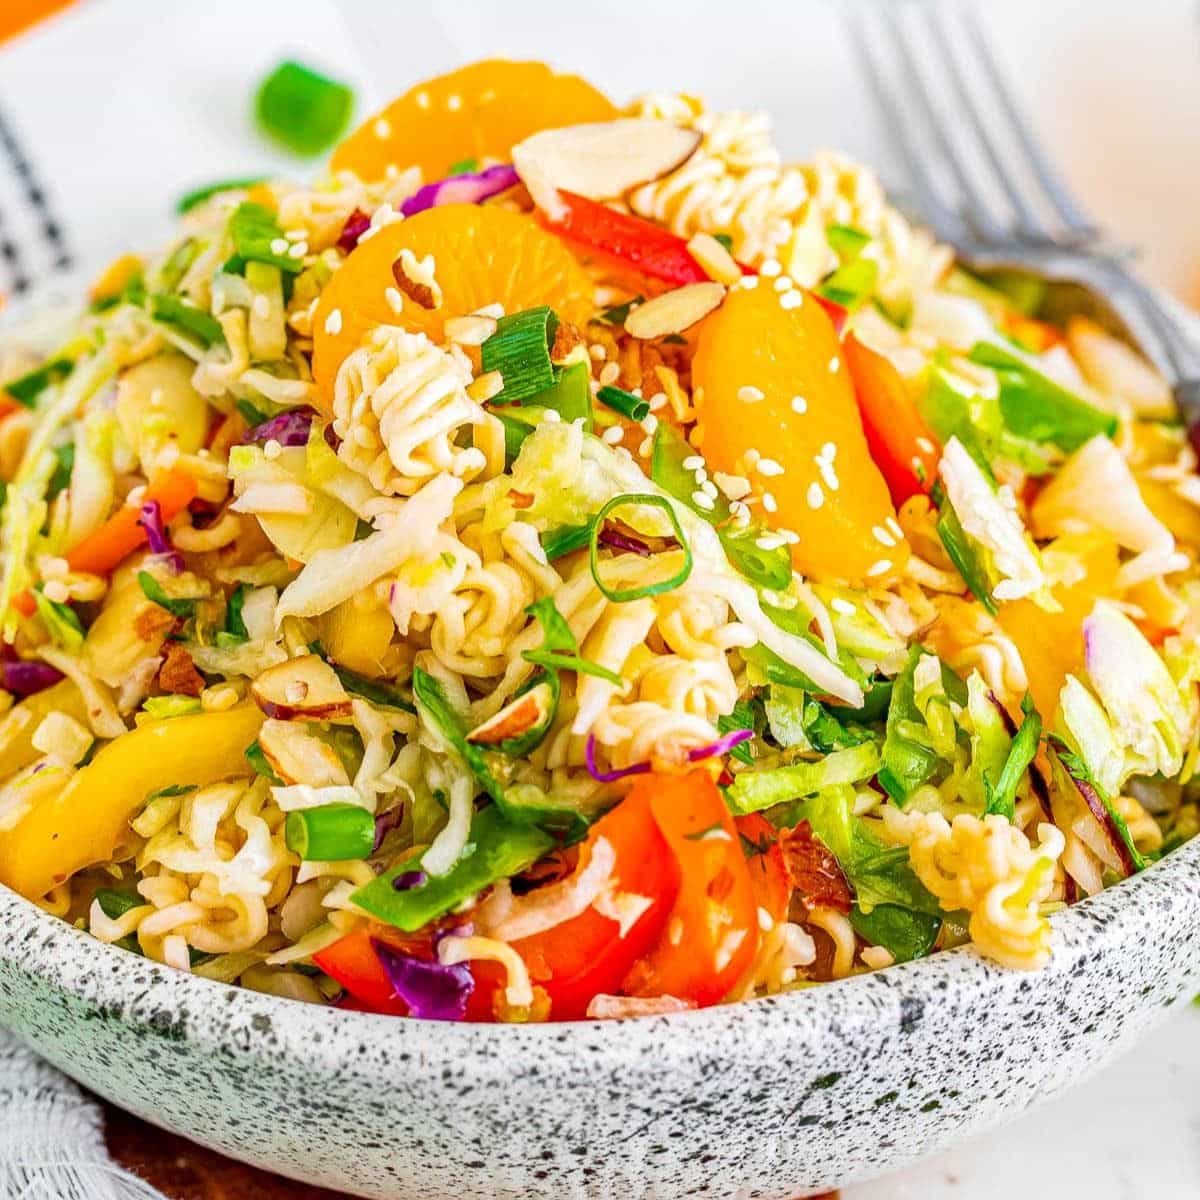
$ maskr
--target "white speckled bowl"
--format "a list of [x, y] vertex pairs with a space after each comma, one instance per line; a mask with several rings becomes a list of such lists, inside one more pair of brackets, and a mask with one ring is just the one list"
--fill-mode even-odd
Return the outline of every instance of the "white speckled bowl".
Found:
[[311, 1007], [199, 980], [101, 944], [0, 887], [0, 1019], [71, 1076], [126, 1109], [215, 1149], [292, 1177], [386, 1200], [467, 1200], [498, 1197], [790, 1197], [886, 1171], [1017, 1114], [1115, 1056], [1200, 985], [1200, 842], [1198, 838], [1144, 874], [1056, 916], [1053, 963], [1038, 975], [1002, 971], [966, 948], [838, 984], [696, 1013], [621, 1022], [502, 1027], [407, 1021]]

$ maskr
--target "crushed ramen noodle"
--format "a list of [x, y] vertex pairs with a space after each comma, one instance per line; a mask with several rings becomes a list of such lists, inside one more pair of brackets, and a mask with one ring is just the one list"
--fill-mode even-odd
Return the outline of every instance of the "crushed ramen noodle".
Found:
[[[1011, 969], [1039, 969], [1053, 953], [1053, 912], [1146, 869], [1196, 832], [1200, 710], [1200, 481], [1166, 384], [1132, 349], [1083, 315], [1049, 323], [1035, 280], [977, 276], [890, 205], [872, 171], [833, 152], [785, 163], [764, 113], [709, 111], [693, 97], [653, 93], [620, 111], [591, 87], [548, 76], [542, 130], [514, 144], [495, 128], [461, 144], [464, 123], [432, 106], [373, 119], [339, 148], [321, 181], [219, 186], [189, 208], [171, 245], [114, 262], [55, 336], [11, 333], [0, 350], [0, 881], [101, 940], [183, 971], [288, 997], [405, 1016], [522, 1022], [669, 1013], [841, 979], [963, 945]], [[492, 109], [528, 104], [508, 63], [488, 64]]]

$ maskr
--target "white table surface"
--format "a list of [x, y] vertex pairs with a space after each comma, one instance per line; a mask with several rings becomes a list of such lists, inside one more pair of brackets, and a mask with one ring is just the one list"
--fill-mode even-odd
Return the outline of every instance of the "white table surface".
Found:
[[[470, 58], [492, 55], [543, 58], [586, 74], [618, 99], [652, 88], [679, 88], [702, 94], [716, 107], [768, 108], [775, 116], [781, 147], [796, 156], [819, 146], [841, 146], [895, 175], [896, 161], [878, 127], [839, 27], [836, 0], [661, 0], [566, 7], [558, 0], [460, 0], [435, 4], [404, 0], [226, 0], [165, 4], [158, 0], [90, 0], [0, 51], [0, 103], [29, 146], [67, 223], [71, 245], [86, 265], [159, 236], [169, 228], [171, 199], [195, 183], [266, 169], [305, 171], [259, 142], [245, 115], [254, 82], [278, 59], [290, 53], [358, 84], [364, 107], [382, 101], [417, 80]], [[1198, 304], [1200, 295], [1200, 4], [1186, 0], [988, 0], [986, 17], [1003, 61], [1019, 82], [1040, 130], [1089, 207], [1121, 237], [1146, 247], [1153, 277]], [[1180, 1200], [1200, 1197], [1200, 1009], [1188, 1008], [1093, 1080], [1008, 1126], [888, 1179], [845, 1189], [844, 1200]]]

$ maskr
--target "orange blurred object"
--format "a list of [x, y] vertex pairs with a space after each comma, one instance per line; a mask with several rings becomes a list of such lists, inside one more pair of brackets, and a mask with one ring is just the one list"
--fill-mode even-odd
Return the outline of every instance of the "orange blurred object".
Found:
[[619, 113], [609, 100], [589, 83], [576, 75], [558, 74], [542, 63], [493, 59], [474, 63], [417, 85], [361, 125], [335, 150], [330, 166], [335, 170], [351, 170], [363, 179], [383, 179], [389, 166], [401, 169], [419, 165], [426, 183], [446, 176], [454, 163], [469, 159], [508, 159], [513, 145], [540, 130], [574, 124], [613, 120]]
[[72, 0], [4, 0], [0, 5], [0, 42], [8, 39], [57, 12], [69, 6]]
[[[314, 337], [313, 374], [327, 403], [331, 404], [337, 369], [374, 326], [392, 323], [441, 341], [444, 321], [498, 301], [507, 314], [544, 304], [553, 308], [561, 319], [579, 325], [585, 324], [591, 311], [593, 283], [563, 243], [526, 215], [490, 206], [448, 205], [433, 208], [386, 227], [358, 245], [321, 294], [313, 320]], [[436, 308], [426, 308], [397, 289], [392, 266], [407, 249], [419, 260], [432, 255], [442, 300]]]
[[702, 324], [693, 370], [693, 388], [702, 434], [700, 448], [712, 470], [749, 478], [763, 505], [755, 509], [772, 528], [795, 531], [800, 540], [791, 547], [795, 568], [818, 579], [882, 581], [897, 574], [907, 560], [910, 548], [900, 534], [885, 479], [871, 458], [850, 377], [830, 315], [810, 296], [793, 289], [781, 293], [764, 277], [755, 285], [733, 287], [720, 308]]

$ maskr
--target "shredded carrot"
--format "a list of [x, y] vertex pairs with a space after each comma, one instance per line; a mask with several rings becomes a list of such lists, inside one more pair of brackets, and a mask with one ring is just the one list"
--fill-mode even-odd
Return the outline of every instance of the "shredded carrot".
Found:
[[[66, 555], [67, 561], [73, 571], [106, 575], [127, 556], [147, 541], [146, 531], [140, 523], [140, 507], [126, 505], [95, 531], [87, 536]], [[145, 490], [144, 501], [158, 501], [164, 522], [169, 522], [187, 506], [197, 493], [197, 482], [192, 476], [177, 468], [173, 468], [152, 481]]]
[[29, 617], [33, 615], [36, 610], [36, 603], [32, 594], [29, 590], [24, 590], [16, 595], [13, 599], [12, 606], [24, 617]]
[[20, 410], [23, 406], [0, 389], [0, 421], [13, 413]]

